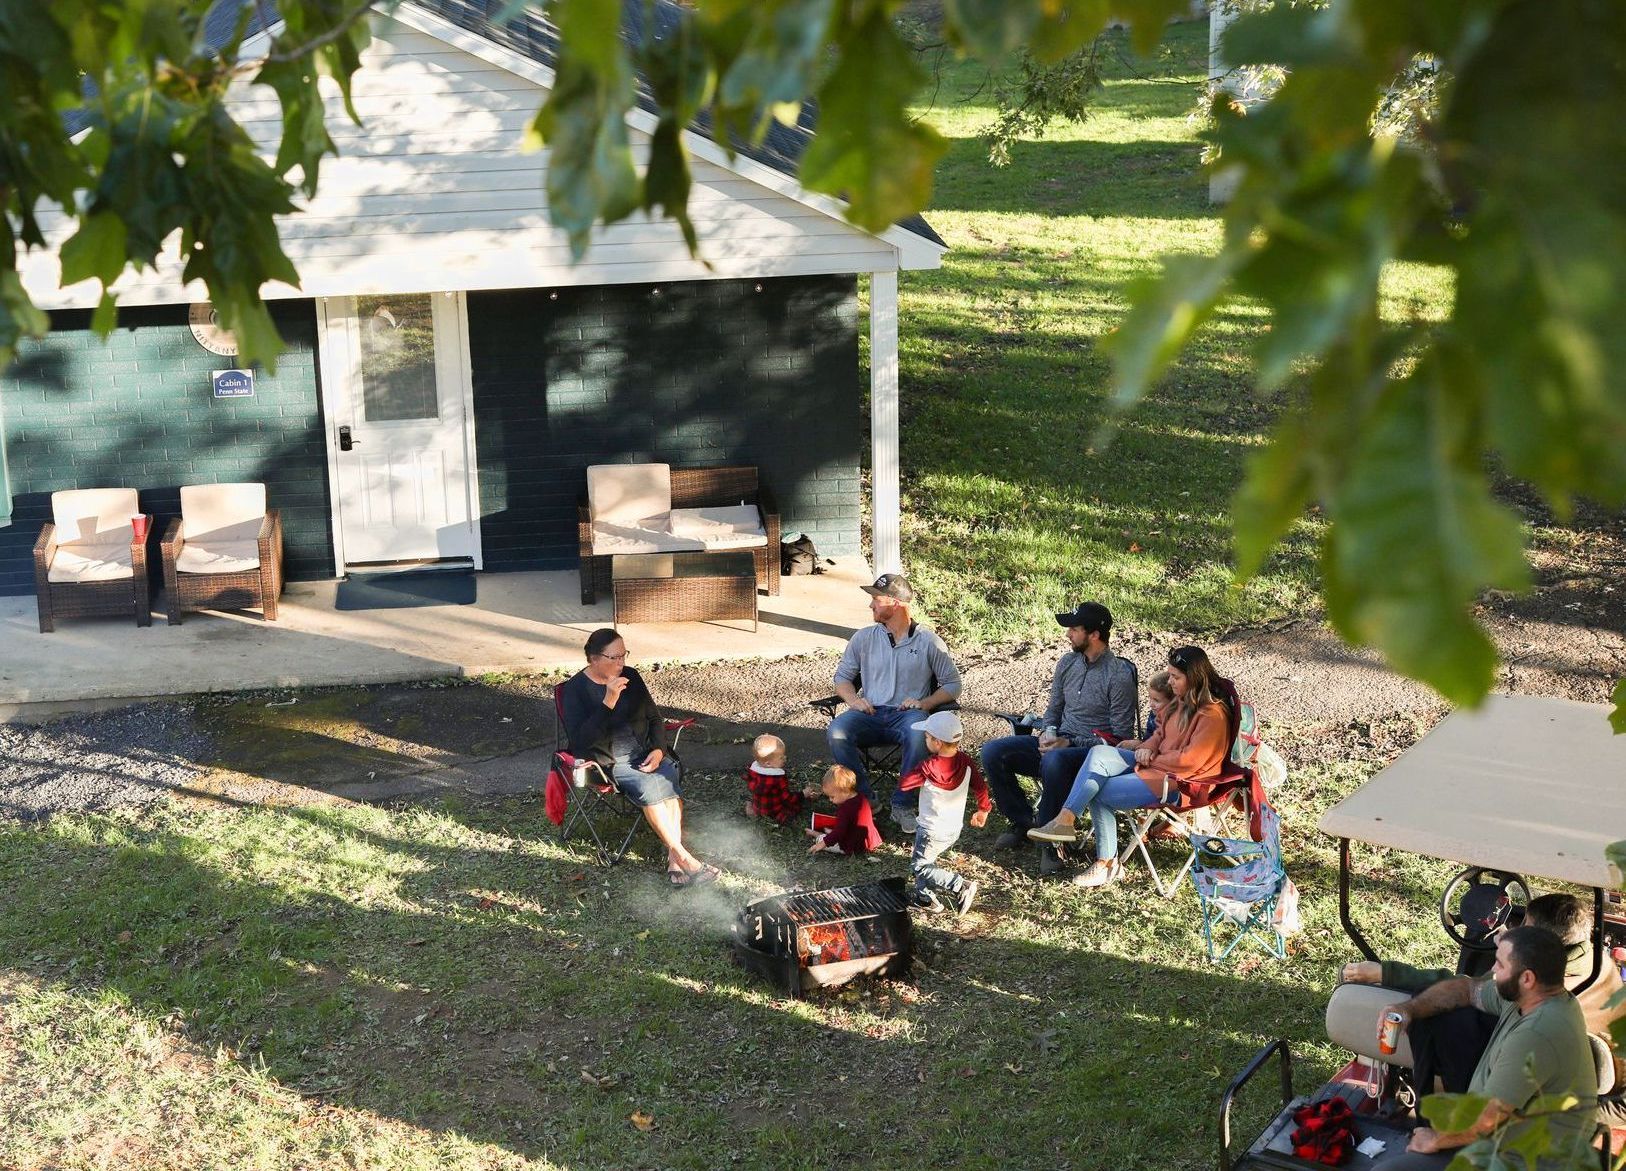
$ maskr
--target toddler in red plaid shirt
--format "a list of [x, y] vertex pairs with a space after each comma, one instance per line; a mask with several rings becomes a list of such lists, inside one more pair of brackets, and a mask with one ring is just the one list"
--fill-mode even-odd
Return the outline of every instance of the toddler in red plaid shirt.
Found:
[[752, 742], [753, 760], [743, 774], [749, 795], [745, 807], [747, 817], [766, 817], [782, 825], [798, 816], [802, 809], [804, 799], [817, 797], [819, 790], [811, 784], [800, 791], [792, 791], [785, 768], [787, 747], [779, 737], [769, 734], [761, 734]]

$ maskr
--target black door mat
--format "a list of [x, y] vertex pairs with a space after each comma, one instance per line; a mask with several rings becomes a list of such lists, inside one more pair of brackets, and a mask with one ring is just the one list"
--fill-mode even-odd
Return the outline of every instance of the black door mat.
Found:
[[349, 611], [475, 604], [477, 594], [476, 580], [472, 571], [414, 571], [379, 573], [353, 573], [338, 585], [335, 603], [335, 610]]

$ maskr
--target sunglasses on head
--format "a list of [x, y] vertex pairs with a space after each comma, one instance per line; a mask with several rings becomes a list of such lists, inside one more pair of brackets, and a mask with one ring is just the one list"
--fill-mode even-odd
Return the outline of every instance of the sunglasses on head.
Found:
[[1183, 671], [1188, 670], [1195, 659], [1195, 648], [1184, 647], [1174, 649], [1169, 653], [1168, 660], [1169, 664]]

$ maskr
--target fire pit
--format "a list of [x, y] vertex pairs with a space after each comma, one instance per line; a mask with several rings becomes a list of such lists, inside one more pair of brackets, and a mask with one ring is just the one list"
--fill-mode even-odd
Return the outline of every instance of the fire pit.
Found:
[[907, 975], [912, 965], [912, 926], [905, 894], [905, 878], [897, 877], [863, 885], [773, 896], [747, 905], [731, 928], [736, 959], [746, 968], [769, 979], [794, 997], [816, 988], [839, 985], [861, 974]]

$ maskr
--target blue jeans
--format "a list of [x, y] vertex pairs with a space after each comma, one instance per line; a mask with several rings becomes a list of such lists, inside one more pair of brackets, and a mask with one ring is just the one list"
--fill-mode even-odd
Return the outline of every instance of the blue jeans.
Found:
[[[1096, 858], [1101, 861], [1117, 857], [1117, 832], [1116, 811], [1143, 808], [1162, 803], [1143, 780], [1132, 770], [1114, 776], [1105, 776], [1095, 773], [1079, 773], [1063, 806], [1079, 818], [1088, 807], [1094, 829]], [[1133, 750], [1121, 749], [1120, 754], [1132, 765], [1134, 756]], [[1171, 791], [1173, 798], [1178, 800], [1178, 793]]]
[[[924, 720], [929, 714], [921, 710], [878, 705], [872, 714], [849, 708], [832, 721], [827, 731], [827, 741], [834, 762], [852, 770], [856, 775], [860, 793], [874, 806], [874, 797], [862, 756], [861, 748], [887, 743], [901, 744], [900, 778], [920, 764], [927, 755], [924, 734], [912, 730], [912, 725]], [[897, 790], [891, 798], [895, 809], [910, 809], [919, 802], [916, 794]]]
[[951, 870], [935, 864], [937, 859], [953, 845], [958, 838], [929, 838], [924, 826], [916, 828], [910, 864], [910, 871], [916, 896], [941, 893], [955, 896], [964, 888], [966, 880]]
[[615, 757], [611, 771], [616, 786], [641, 807], [648, 807], [681, 796], [678, 769], [671, 755], [664, 755], [656, 769], [648, 773], [637, 770], [635, 762], [626, 757]]
[[[985, 742], [981, 752], [983, 771], [996, 806], [1014, 829], [1023, 831], [1050, 821], [1061, 808], [1090, 747], [1101, 742], [1093, 736], [1085, 743], [1040, 753], [1036, 736], [1015, 735]], [[1041, 783], [1037, 814], [1017, 779], [1018, 775], [1038, 778]]]

